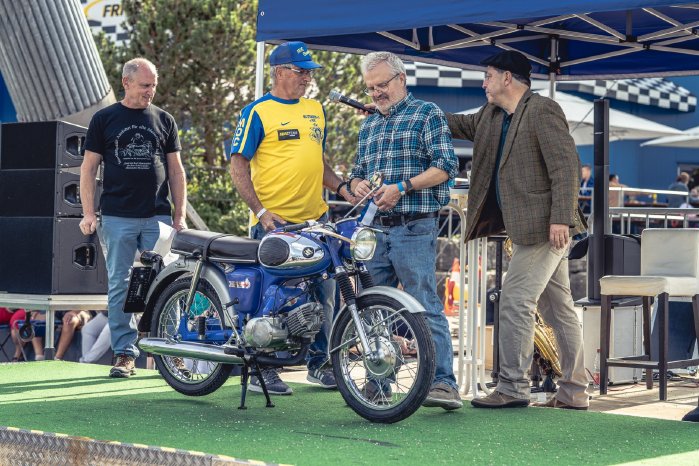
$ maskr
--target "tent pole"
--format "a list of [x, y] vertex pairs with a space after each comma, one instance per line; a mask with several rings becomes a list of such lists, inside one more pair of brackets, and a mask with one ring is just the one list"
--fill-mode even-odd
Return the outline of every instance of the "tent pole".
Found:
[[549, 96], [551, 99], [556, 100], [556, 75], [552, 65], [553, 63], [557, 62], [557, 40], [555, 36], [550, 36], [551, 44], [551, 54], [549, 58], [550, 67], [549, 72]]
[[255, 71], [256, 69], [255, 90], [255, 100], [259, 99], [263, 95], [264, 89], [264, 58], [265, 42], [263, 41], [261, 42], [257, 42], [257, 49], [256, 64]]
[[588, 301], [600, 301], [600, 291], [599, 280], [604, 274], [606, 257], [604, 248], [605, 238], [610, 232], [608, 219], [609, 207], [608, 202], [609, 180], [609, 101], [605, 99], [597, 99], [594, 103], [594, 172], [595, 186], [593, 191], [592, 210], [593, 214], [592, 229], [588, 254]]
[[550, 96], [552, 100], [556, 100], [556, 84], [555, 75], [554, 73], [550, 73], [549, 90], [549, 96]]

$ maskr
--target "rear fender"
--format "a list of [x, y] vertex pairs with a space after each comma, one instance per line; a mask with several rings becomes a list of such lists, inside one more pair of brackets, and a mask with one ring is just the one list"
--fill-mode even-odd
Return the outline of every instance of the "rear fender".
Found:
[[[197, 259], [187, 258], [180, 258], [163, 269], [155, 278], [149, 290], [146, 300], [146, 308], [137, 327], [140, 332], [150, 332], [150, 328], [154, 306], [164, 289], [180, 277], [193, 274], [197, 263]], [[226, 311], [226, 306], [230, 301], [228, 286], [225, 276], [221, 271], [212, 265], [205, 263], [202, 268], [200, 280], [206, 280], [214, 289], [224, 310], [223, 313], [227, 321], [223, 324], [229, 326], [233, 325]]]

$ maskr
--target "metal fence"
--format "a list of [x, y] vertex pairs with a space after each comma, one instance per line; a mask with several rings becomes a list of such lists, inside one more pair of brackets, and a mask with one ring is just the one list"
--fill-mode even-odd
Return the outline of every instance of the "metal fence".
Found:
[[41, 466], [45, 465], [60, 466], [87, 466], [151, 466], [166, 465], [197, 466], [260, 465], [269, 464], [260, 461], [240, 459], [191, 451], [160, 447], [113, 442], [100, 441], [84, 437], [73, 437], [61, 434], [25, 430], [7, 427], [0, 427], [0, 464], [16, 466]]

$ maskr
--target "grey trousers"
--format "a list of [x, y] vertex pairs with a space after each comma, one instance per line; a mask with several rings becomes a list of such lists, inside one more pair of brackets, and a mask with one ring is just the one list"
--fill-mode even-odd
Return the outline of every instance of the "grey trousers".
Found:
[[534, 343], [535, 310], [537, 306], [545, 322], [552, 327], [557, 341], [561, 367], [563, 375], [558, 381], [559, 388], [556, 397], [561, 402], [576, 407], [589, 406], [587, 391], [588, 382], [584, 367], [582, 326], [576, 314], [570, 289], [567, 254], [569, 247], [555, 249], [547, 242], [534, 245], [514, 245], [512, 258], [503, 284], [499, 320], [499, 355], [500, 369], [496, 391], [521, 399], [530, 399], [530, 381], [527, 375], [532, 363]]

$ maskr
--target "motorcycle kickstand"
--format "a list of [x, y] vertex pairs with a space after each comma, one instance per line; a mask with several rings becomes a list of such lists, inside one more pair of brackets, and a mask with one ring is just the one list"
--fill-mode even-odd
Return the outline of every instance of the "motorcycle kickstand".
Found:
[[274, 403], [272, 402], [263, 376], [262, 377], [262, 372], [257, 361], [253, 360], [255, 370], [253, 374], [257, 375], [260, 385], [266, 398], [266, 407], [270, 408], [275, 407]]
[[241, 402], [238, 408], [239, 410], [243, 410], [247, 409], [245, 402], [248, 384], [249, 374], [249, 366], [246, 364], [244, 364], [241, 370], [241, 388], [242, 386], [241, 395]]

